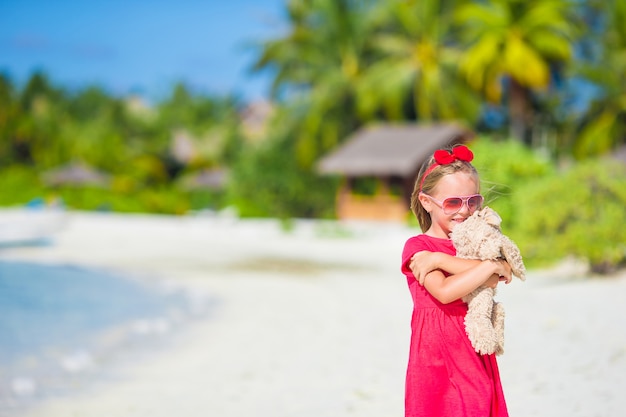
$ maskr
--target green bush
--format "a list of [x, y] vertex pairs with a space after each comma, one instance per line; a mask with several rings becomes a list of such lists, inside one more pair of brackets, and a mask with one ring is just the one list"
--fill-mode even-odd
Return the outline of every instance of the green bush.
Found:
[[6, 167], [0, 170], [0, 206], [16, 206], [23, 205], [33, 200], [46, 197], [50, 197], [49, 193], [45, 190], [36, 172], [28, 167], [16, 165]]
[[8, 207], [23, 206], [32, 201], [40, 200], [44, 202], [58, 201], [69, 209], [84, 210], [111, 211], [133, 213], [185, 214], [192, 210], [201, 210], [207, 208], [217, 209], [221, 208], [224, 198], [222, 191], [196, 190], [187, 191], [179, 189], [172, 185], [156, 185], [148, 186], [133, 182], [123, 186], [117, 177], [110, 188], [70, 185], [59, 187], [47, 187], [42, 185], [39, 174], [33, 168], [17, 165], [1, 169], [0, 174], [0, 207]]
[[513, 201], [513, 196], [519, 188], [540, 178], [550, 177], [554, 171], [551, 161], [532, 150], [519, 141], [512, 140], [502, 141], [496, 141], [487, 137], [481, 137], [469, 145], [475, 156], [473, 163], [480, 175], [481, 181], [481, 191], [485, 197], [485, 204], [491, 207], [499, 213], [503, 220], [503, 224], [506, 229], [514, 228], [519, 208]]
[[227, 201], [237, 207], [239, 214], [243, 217], [272, 217], [284, 219], [297, 217], [304, 218], [332, 218], [338, 181], [334, 178], [323, 177], [309, 169], [301, 167], [296, 159], [292, 146], [286, 142], [275, 141], [260, 148], [250, 149], [242, 153], [232, 169], [228, 187]]
[[189, 192], [184, 192], [168, 186], [140, 188], [126, 193], [113, 191], [109, 189], [88, 187], [64, 187], [57, 190], [58, 195], [68, 208], [82, 210], [109, 211], [131, 213], [147, 213], [181, 215], [187, 213], [193, 209], [200, 209], [205, 207], [192, 207], [192, 197]]
[[516, 226], [514, 232], [518, 244], [525, 258], [537, 263], [549, 263], [569, 255], [588, 260], [592, 270], [600, 273], [612, 271], [626, 259], [626, 168], [622, 163], [607, 159], [596, 159], [578, 163], [562, 173], [537, 180], [514, 192], [513, 204], [518, 208]]

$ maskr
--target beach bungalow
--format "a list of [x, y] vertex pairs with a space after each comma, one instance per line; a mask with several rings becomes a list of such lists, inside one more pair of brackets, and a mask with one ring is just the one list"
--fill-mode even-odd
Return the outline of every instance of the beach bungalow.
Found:
[[89, 166], [81, 162], [73, 162], [42, 173], [42, 179], [45, 184], [52, 187], [69, 186], [84, 186], [101, 187], [106, 188], [110, 184], [111, 176], [106, 173]]
[[[474, 136], [473, 132], [456, 123], [440, 123], [438, 124], [381, 124], [369, 126], [356, 132], [335, 150], [318, 161], [318, 172], [324, 175], [339, 175], [344, 180], [336, 198], [336, 212], [339, 219], [356, 219], [405, 222], [410, 212], [410, 199], [415, 179], [423, 162], [436, 150], [443, 147], [467, 142]], [[371, 194], [366, 195], [359, 193], [355, 185], [363, 179], [376, 182], [376, 190]]]
[[614, 159], [623, 163], [626, 164], [626, 144], [617, 148], [610, 156]]

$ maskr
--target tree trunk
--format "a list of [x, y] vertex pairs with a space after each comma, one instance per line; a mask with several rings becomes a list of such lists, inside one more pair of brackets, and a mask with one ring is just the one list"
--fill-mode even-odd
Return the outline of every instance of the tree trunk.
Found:
[[529, 127], [531, 122], [532, 114], [529, 108], [529, 90], [525, 87], [521, 85], [515, 80], [511, 78], [509, 88], [509, 116], [510, 136], [513, 138], [529, 145], [532, 140]]

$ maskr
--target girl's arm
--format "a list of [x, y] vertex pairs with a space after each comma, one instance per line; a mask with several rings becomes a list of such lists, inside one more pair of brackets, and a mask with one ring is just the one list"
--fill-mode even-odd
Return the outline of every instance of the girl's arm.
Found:
[[458, 299], [463, 297], [482, 285], [486, 285], [491, 287], [495, 287], [501, 279], [510, 282], [511, 278], [511, 269], [507, 262], [503, 261], [489, 261], [477, 261], [478, 263], [466, 270], [462, 272], [445, 277], [444, 273], [440, 270], [435, 270], [428, 273], [425, 278], [424, 285], [431, 295], [443, 304], [447, 304]]
[[424, 279], [429, 272], [439, 269], [443, 270], [452, 275], [460, 273], [480, 263], [480, 260], [473, 260], [457, 258], [457, 257], [440, 252], [421, 251], [414, 254], [412, 258], [409, 266], [412, 271], [414, 276], [419, 281], [420, 285], [424, 285]]

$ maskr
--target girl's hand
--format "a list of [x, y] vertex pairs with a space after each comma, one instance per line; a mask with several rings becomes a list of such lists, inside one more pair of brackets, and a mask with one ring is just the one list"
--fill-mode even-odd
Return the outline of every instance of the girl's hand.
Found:
[[427, 274], [434, 270], [438, 269], [437, 260], [437, 254], [433, 252], [427, 251], [420, 251], [413, 255], [409, 266], [412, 271], [414, 276], [420, 285], [424, 285], [424, 281]]
[[494, 274], [490, 276], [490, 278], [485, 281], [483, 285], [489, 288], [493, 288], [492, 289], [496, 288], [501, 279], [499, 275], [498, 274]]
[[[506, 261], [502, 260], [493, 261], [496, 263], [496, 269], [493, 275], [498, 275], [498, 282], [491, 288], [495, 288], [495, 286], [499, 281], [503, 281], [508, 285], [512, 280], [512, 274], [510, 265]], [[490, 278], [488, 281], [492, 279]]]

